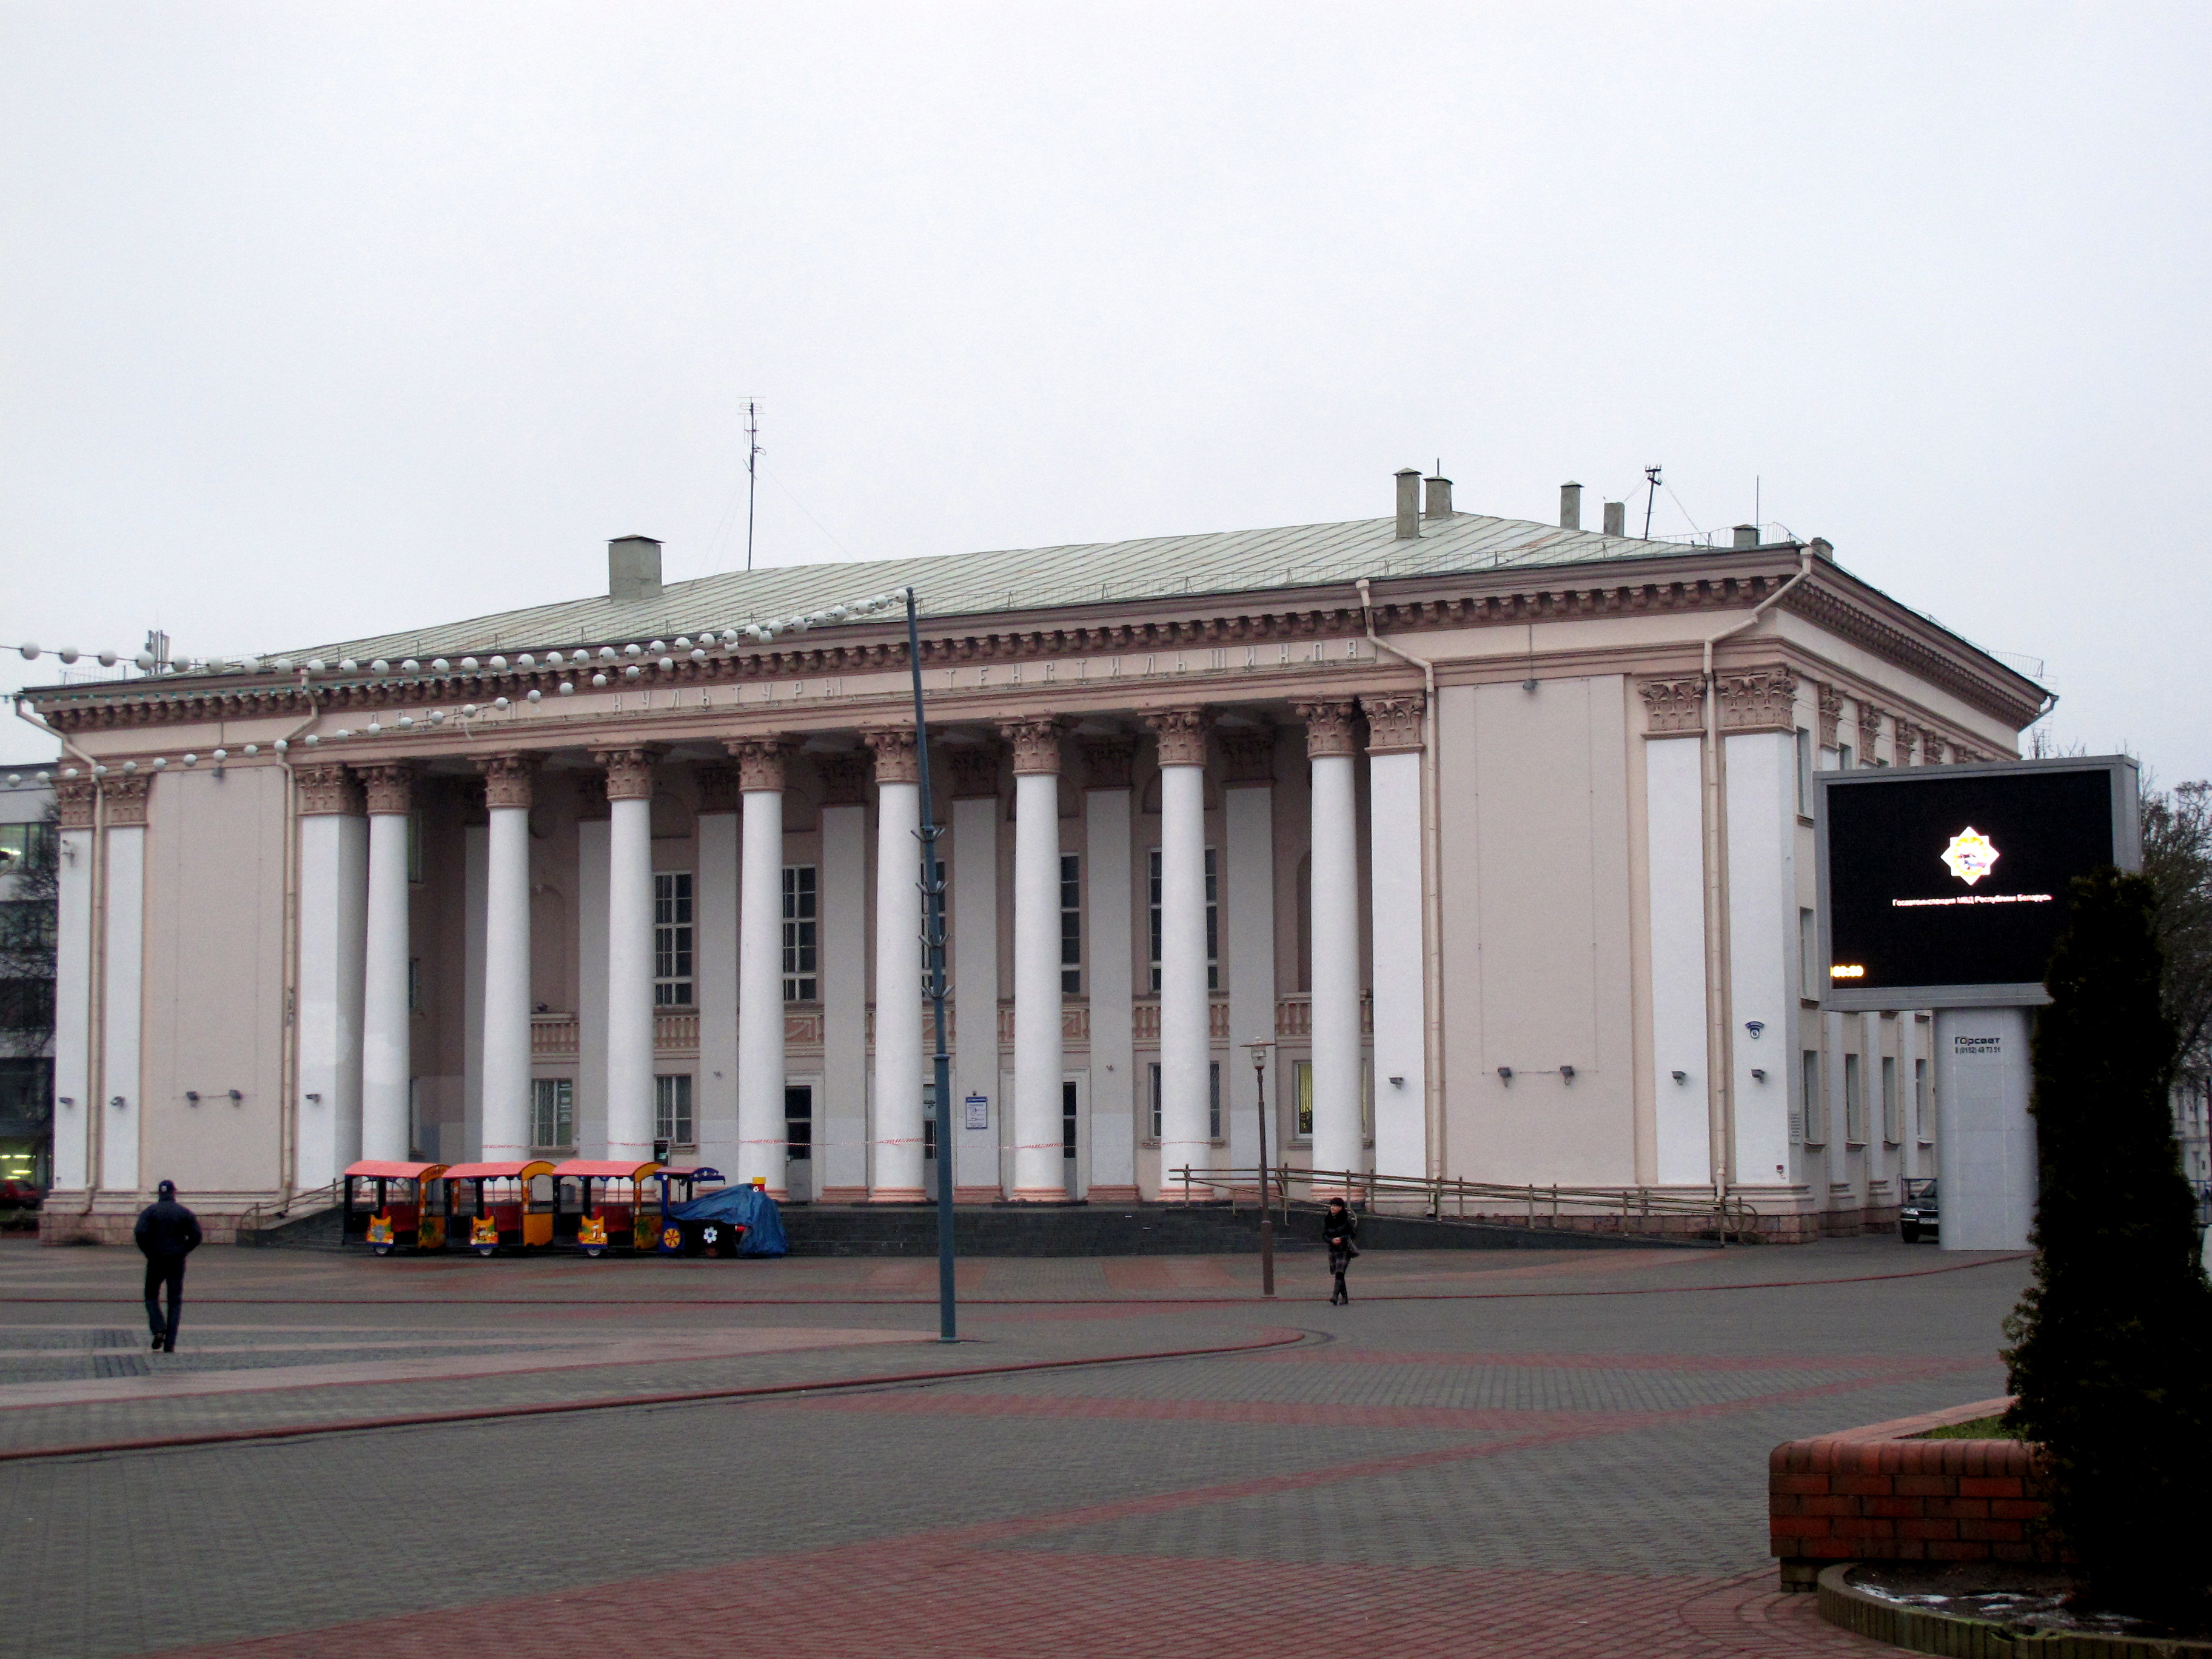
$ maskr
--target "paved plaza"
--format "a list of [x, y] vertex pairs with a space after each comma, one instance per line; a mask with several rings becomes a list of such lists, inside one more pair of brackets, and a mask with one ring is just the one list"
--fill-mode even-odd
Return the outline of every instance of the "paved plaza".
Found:
[[0, 1244], [0, 1486], [10, 1516], [0, 1656], [438, 1654], [852, 1656], [1205, 1656], [1257, 1650], [1397, 1655], [1838, 1655], [1892, 1652], [1816, 1622], [1810, 1596], [1778, 1596], [1765, 1547], [1765, 1454], [1776, 1442], [1996, 1395], [2003, 1385], [1995, 1349], [2028, 1264], [1860, 1238], [1790, 1249], [1370, 1253], [1354, 1266], [1352, 1305], [1331, 1309], [1318, 1255], [1285, 1255], [1278, 1301], [1260, 1301], [1254, 1256], [972, 1261], [962, 1266], [963, 1341], [937, 1343], [933, 1261], [419, 1261], [207, 1247], [193, 1258], [179, 1353], [147, 1352], [134, 1252]]

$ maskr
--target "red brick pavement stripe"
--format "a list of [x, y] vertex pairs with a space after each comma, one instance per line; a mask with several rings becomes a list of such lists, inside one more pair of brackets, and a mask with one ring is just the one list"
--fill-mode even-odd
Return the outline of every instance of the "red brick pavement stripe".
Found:
[[605, 1396], [594, 1399], [406, 1413], [198, 1433], [0, 1450], [0, 1462], [307, 1437], [317, 1435], [622, 1408], [810, 1394], [1135, 1362], [1233, 1354], [1306, 1340], [1306, 1332], [1274, 1330], [1248, 1342], [1180, 1349], [1122, 1353], [778, 1384]]
[[1691, 1372], [1825, 1370], [1887, 1370], [1899, 1364], [1894, 1356], [1680, 1356], [1641, 1354], [1499, 1352], [1468, 1350], [1407, 1351], [1335, 1346], [1318, 1346], [1297, 1352], [1255, 1356], [1255, 1363], [1399, 1365], [1408, 1364], [1553, 1370]]
[[1498, 1569], [1474, 1570], [995, 1551], [903, 1539], [765, 1559], [502, 1602], [424, 1612], [302, 1632], [167, 1650], [167, 1659], [320, 1659], [332, 1652], [364, 1652], [391, 1659], [448, 1659], [455, 1653], [496, 1652], [505, 1658], [651, 1653], [658, 1659], [725, 1659], [732, 1650], [796, 1659], [1033, 1659], [1055, 1654], [1096, 1659], [1212, 1659], [1255, 1645], [1392, 1656], [1390, 1659], [1555, 1659], [1627, 1654], [1644, 1659], [1853, 1659], [1894, 1651], [1816, 1622], [1812, 1597], [1777, 1595], [1768, 1571], [1719, 1578]]
[[1337, 1403], [1077, 1396], [1042, 1395], [942, 1395], [933, 1392], [873, 1395], [790, 1402], [778, 1408], [894, 1415], [1186, 1422], [1336, 1428], [1427, 1429], [1474, 1432], [1506, 1431], [1561, 1426], [1638, 1426], [1649, 1421], [1649, 1414], [1505, 1408], [1367, 1406]]

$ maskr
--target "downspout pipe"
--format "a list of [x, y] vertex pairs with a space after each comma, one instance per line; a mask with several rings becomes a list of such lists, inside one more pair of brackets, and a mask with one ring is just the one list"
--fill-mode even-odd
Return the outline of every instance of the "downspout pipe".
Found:
[[1702, 867], [1705, 893], [1705, 944], [1708, 1039], [1708, 1114], [1710, 1170], [1717, 1202], [1724, 1202], [1729, 1184], [1732, 1121], [1731, 1006], [1726, 978], [1729, 954], [1725, 942], [1727, 856], [1722, 816], [1722, 759], [1718, 728], [1716, 647], [1722, 641], [1756, 626], [1765, 614], [1812, 574], [1815, 556], [1809, 546], [1800, 549], [1800, 569], [1740, 620], [1706, 636], [1702, 642], [1701, 684], [1702, 786], [1705, 798], [1702, 818]]
[[280, 1060], [280, 1214], [286, 1214], [299, 1186], [297, 1166], [299, 1095], [300, 878], [301, 866], [297, 786], [292, 746], [322, 720], [325, 706], [316, 696], [307, 671], [298, 672], [298, 685], [310, 704], [309, 714], [283, 738], [285, 748], [278, 752], [285, 781], [283, 888], [283, 916], [284, 1009]]
[[1424, 1176], [1439, 1176], [1443, 1173], [1443, 1030], [1441, 981], [1440, 811], [1439, 807], [1437, 688], [1433, 662], [1406, 652], [1381, 636], [1374, 623], [1370, 578], [1357, 579], [1366, 636], [1371, 645], [1422, 672], [1425, 689], [1423, 722], [1424, 752], [1421, 773], [1421, 812], [1424, 956], [1425, 1151], [1427, 1166]]

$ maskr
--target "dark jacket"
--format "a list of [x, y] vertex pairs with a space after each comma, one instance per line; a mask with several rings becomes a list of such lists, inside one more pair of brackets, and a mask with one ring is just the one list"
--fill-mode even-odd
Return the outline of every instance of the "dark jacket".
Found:
[[202, 1243], [202, 1232], [193, 1212], [173, 1200], [163, 1200], [148, 1206], [138, 1217], [134, 1229], [134, 1239], [142, 1252], [149, 1260], [181, 1258]]
[[1325, 1210], [1323, 1213], [1323, 1237], [1325, 1241], [1331, 1243], [1340, 1242], [1349, 1243], [1356, 1239], [1358, 1230], [1358, 1217], [1347, 1208], [1343, 1211]]

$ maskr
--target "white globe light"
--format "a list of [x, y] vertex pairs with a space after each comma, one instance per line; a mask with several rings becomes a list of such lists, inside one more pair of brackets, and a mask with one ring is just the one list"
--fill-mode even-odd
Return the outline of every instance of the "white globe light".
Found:
[[285, 656], [274, 659], [272, 666], [281, 672], [289, 672], [294, 666], [292, 660]]
[[478, 666], [477, 659], [472, 656], [464, 656], [460, 660], [460, 667], [466, 672], [475, 672]]
[[558, 688], [560, 695], [565, 696], [573, 695], [574, 689], [574, 682], [565, 680], [561, 682]]
[[449, 660], [441, 657], [434, 659], [431, 665], [434, 672], [443, 673], [448, 672], [451, 665]]
[[371, 672], [380, 674], [387, 672], [389, 669], [389, 663], [384, 659], [375, 659], [369, 665]]
[[111, 667], [115, 666], [118, 659], [118, 653], [112, 651], [102, 651], [98, 653], [97, 659], [103, 667]]
[[468, 703], [462, 706], [460, 712], [463, 718], [471, 718], [478, 712], [477, 706], [472, 703]]
[[313, 658], [307, 662], [306, 666], [309, 672], [319, 673], [325, 672], [325, 665], [324, 659]]
[[41, 771], [35, 775], [36, 781], [43, 785], [48, 783], [52, 781], [52, 773], [46, 771]]
[[641, 647], [637, 644], [634, 642], [623, 647], [622, 654], [635, 659], [641, 654]]
[[702, 662], [708, 659], [708, 653], [704, 648], [694, 647], [690, 653], [690, 659], [695, 662]]
[[122, 770], [126, 774], [134, 774], [137, 769], [137, 763], [134, 761], [127, 761], [122, 764]]
[[675, 662], [672, 657], [664, 655], [659, 659], [658, 666], [664, 671], [672, 671], [675, 665]]
[[417, 660], [410, 658], [404, 660], [400, 665], [403, 672], [411, 673], [419, 672], [420, 665]]
[[41, 648], [34, 642], [27, 642], [18, 647], [21, 655], [27, 660], [35, 659], [40, 653]]
[[[339, 728], [332, 735], [334, 739], [348, 739], [354, 734], [349, 728]], [[191, 758], [189, 755], [186, 758], [188, 763]]]
[[142, 671], [150, 671], [155, 665], [155, 659], [150, 653], [140, 653], [133, 659], [135, 665]]
[[493, 706], [498, 709], [504, 710], [511, 707], [509, 699], [503, 696], [495, 699]]
[[281, 754], [288, 751], [290, 745], [289, 739], [280, 738], [274, 741], [271, 746], [275, 751]]
[[245, 672], [258, 672], [261, 666], [260, 659], [252, 656], [247, 656], [240, 660], [238, 666]]
[[226, 749], [219, 747], [211, 751], [211, 758], [219, 763], [228, 758], [228, 752]]
[[320, 741], [319, 735], [310, 733], [304, 737], [301, 740], [304, 744], [311, 747], [319, 745]]
[[599, 655], [601, 660], [610, 662], [615, 661], [619, 654], [614, 647], [608, 646], [601, 647]]
[[688, 637], [679, 635], [673, 642], [675, 650], [684, 651], [690, 649], [691, 642]]
[[396, 720], [395, 724], [399, 730], [410, 730], [413, 728], [415, 722], [411, 716], [402, 715]]
[[629, 680], [638, 679], [641, 676], [641, 669], [635, 663], [625, 667], [623, 672], [624, 678]]
[[150, 763], [152, 769], [157, 771], [166, 769], [167, 762], [166, 757], [156, 757]]
[[79, 775], [79, 769], [72, 767], [64, 769], [62, 775], [65, 779], [76, 779]]
[[94, 777], [103, 777], [108, 774], [109, 769], [104, 764], [95, 764], [92, 769]]
[[428, 716], [428, 722], [434, 725], [443, 724], [448, 717], [445, 710], [440, 709], [432, 711]]
[[604, 672], [595, 672], [592, 678], [592, 684], [595, 688], [605, 686], [608, 683], [608, 676]]
[[256, 744], [249, 743], [242, 746], [242, 752], [247, 756], [252, 756], [258, 754], [259, 746]]
[[338, 665], [340, 672], [350, 672], [356, 671], [358, 665], [355, 659], [348, 658], [341, 659]]
[[542, 691], [537, 688], [532, 688], [526, 694], [526, 700], [533, 704], [542, 701]]
[[505, 671], [508, 665], [507, 659], [504, 655], [495, 654], [490, 658], [489, 665], [495, 671]]
[[645, 648], [647, 653], [657, 654], [664, 652], [666, 648], [665, 642], [659, 640], [653, 640]]
[[367, 733], [373, 736], [380, 733], [384, 728], [380, 722], [373, 720], [368, 723], [365, 728]]

